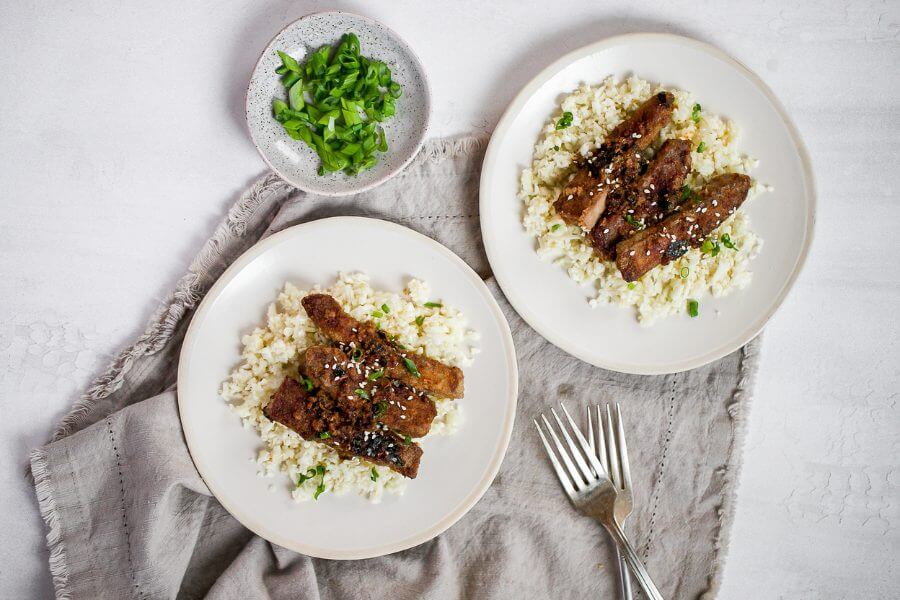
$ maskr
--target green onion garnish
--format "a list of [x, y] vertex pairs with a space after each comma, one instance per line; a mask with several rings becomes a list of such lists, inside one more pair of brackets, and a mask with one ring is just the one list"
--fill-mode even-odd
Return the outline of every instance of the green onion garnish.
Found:
[[304, 386], [306, 391], [308, 392], [312, 391], [313, 387], [314, 387], [312, 381], [308, 378], [304, 377], [301, 381], [301, 382]]
[[287, 102], [276, 98], [272, 104], [274, 116], [292, 139], [301, 140], [316, 152], [320, 159], [319, 174], [338, 171], [354, 175], [377, 164], [376, 152], [386, 152], [388, 147], [381, 123], [396, 113], [396, 100], [403, 94], [400, 85], [392, 79], [390, 70], [384, 62], [361, 56], [359, 41], [354, 33], [345, 33], [336, 49], [326, 45], [313, 52], [303, 65], [284, 52], [278, 51], [282, 63], [276, 70], [287, 93]]
[[421, 327], [423, 325], [425, 318], [424, 316], [420, 316], [415, 319], [415, 321], [416, 325]]
[[319, 439], [329, 439], [331, 436], [329, 432], [325, 431], [318, 434]]
[[645, 227], [644, 223], [636, 219], [630, 214], [626, 214], [624, 218], [626, 222], [630, 225], [636, 230], [640, 231]]
[[689, 299], [687, 303], [688, 313], [693, 319], [699, 315], [699, 302], [693, 299]]
[[727, 248], [734, 250], [738, 250], [738, 248], [733, 242], [730, 237], [730, 235], [726, 233], [721, 235], [720, 238], [723, 244]]
[[551, 226], [551, 232], [554, 232], [558, 230], [561, 226], [561, 224], [557, 223]]
[[570, 111], [565, 111], [562, 115], [560, 119], [556, 122], [555, 129], [558, 130], [564, 129], [568, 127], [572, 124], [573, 119], [573, 115]]
[[360, 397], [366, 399], [370, 399], [370, 395], [369, 394], [365, 389], [358, 388], [354, 390], [354, 393]]
[[317, 472], [316, 469], [311, 467], [307, 470], [306, 475], [302, 474], [298, 477], [297, 485], [298, 487], [306, 481], [315, 477]]
[[705, 149], [706, 147], [705, 142], [703, 142], [701, 141], [696, 150], [698, 153], [702, 153]]
[[702, 252], [709, 254], [714, 257], [720, 252], [720, 246], [718, 242], [713, 238], [708, 238], [702, 243], [700, 248]]
[[384, 313], [383, 312], [375, 310], [372, 314], [373, 317], [378, 318], [384, 317]]
[[377, 481], [379, 475], [375, 467], [372, 467], [370, 475], [370, 479], [374, 482]]
[[406, 368], [413, 376], [418, 378], [421, 377], [420, 373], [414, 362], [403, 356], [403, 361]]
[[423, 305], [428, 308], [441, 308], [443, 305], [441, 303], [433, 302], [427, 302]]
[[627, 288], [630, 290], [631, 290], [635, 289], [636, 285], [636, 283], [634, 282], [630, 282], [627, 284]]
[[382, 401], [376, 404], [376, 408], [375, 417], [381, 417], [386, 411], [388, 406], [386, 402]]
[[382, 368], [381, 370], [375, 371], [371, 373], [367, 376], [367, 380], [374, 381], [381, 378], [384, 374], [384, 370]]
[[680, 275], [682, 279], [686, 279], [689, 275], [689, 269], [686, 265], [680, 269]]
[[406, 446], [408, 446], [410, 445], [412, 441], [410, 435], [406, 435], [404, 439], [404, 442]]
[[700, 115], [702, 108], [699, 103], [695, 103], [692, 108], [692, 112], [691, 117], [692, 121], [696, 123], [700, 121]]
[[382, 303], [381, 308], [385, 315], [390, 313], [390, 309], [387, 304], [383, 304]]
[[314, 494], [314, 499], [317, 500], [320, 495], [326, 491], [326, 488], [323, 479], [323, 482], [318, 485]]
[[361, 359], [362, 355], [362, 351], [358, 348], [351, 354], [351, 358], [353, 362], [357, 362]]

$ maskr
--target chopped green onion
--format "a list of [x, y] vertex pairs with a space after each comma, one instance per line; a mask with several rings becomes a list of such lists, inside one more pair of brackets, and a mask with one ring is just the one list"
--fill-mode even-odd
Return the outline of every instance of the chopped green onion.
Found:
[[701, 141], [696, 150], [698, 153], [702, 153], [706, 148], [705, 142]]
[[315, 477], [317, 473], [316, 469], [311, 467], [307, 470], [306, 475], [300, 473], [297, 483], [298, 487], [306, 481]]
[[695, 103], [692, 108], [691, 118], [693, 122], [697, 123], [700, 119], [700, 115], [702, 108], [699, 103]]
[[401, 86], [392, 80], [390, 68], [383, 62], [360, 55], [359, 40], [354, 33], [345, 33], [336, 48], [326, 44], [313, 52], [303, 64], [284, 52], [277, 51], [282, 64], [275, 69], [287, 91], [288, 103], [278, 99], [272, 103], [274, 118], [282, 123], [288, 136], [304, 142], [317, 153], [321, 161], [318, 170], [319, 174], [340, 171], [352, 176], [377, 164], [376, 152], [386, 152], [388, 148], [385, 132], [379, 124], [396, 113], [395, 101], [402, 96]]
[[645, 228], [644, 223], [636, 219], [630, 214], [626, 214], [624, 218], [626, 222], [632, 226], [635, 229], [639, 231]]
[[318, 485], [314, 494], [314, 499], [317, 500], [320, 495], [326, 491], [326, 487], [325, 486], [324, 481]]
[[325, 431], [318, 434], [319, 439], [329, 439], [331, 436], [329, 432]]
[[441, 303], [433, 302], [427, 302], [423, 305], [428, 308], [441, 308], [443, 305]]
[[725, 247], [734, 250], [738, 250], [738, 248], [731, 239], [729, 234], [725, 233], [720, 236], [721, 241]]
[[554, 232], [558, 230], [561, 226], [561, 224], [557, 223], [551, 226], [551, 232]]
[[380, 318], [386, 316], [380, 311], [374, 311], [372, 314], [372, 316], [376, 318]]
[[559, 145], [555, 145], [554, 148], [555, 151], [559, 151], [560, 150], [560, 146]]
[[556, 122], [555, 129], [558, 130], [564, 129], [568, 127], [572, 124], [573, 119], [573, 115], [570, 111], [565, 111], [562, 115], [560, 119]]
[[376, 404], [376, 408], [375, 417], [380, 417], [385, 414], [388, 407], [387, 402], [382, 401]]
[[682, 279], [686, 279], [689, 275], [690, 269], [686, 266], [685, 266], [680, 269], [680, 275]]
[[408, 446], [410, 445], [412, 441], [410, 435], [406, 435], [404, 439], [404, 442], [406, 446]]
[[630, 282], [627, 284], [627, 288], [630, 290], [631, 290], [635, 289], [636, 285], [636, 283], [634, 282]]
[[413, 376], [418, 378], [421, 377], [420, 373], [418, 369], [415, 364], [409, 358], [403, 357], [403, 361], [406, 368]]
[[390, 313], [390, 309], [387, 304], [382, 304], [381, 307], [382, 311], [386, 314], [388, 314]]
[[370, 474], [370, 478], [373, 482], [377, 481], [379, 475], [378, 472], [375, 467], [372, 467]]
[[301, 382], [304, 386], [306, 391], [308, 392], [312, 391], [313, 387], [314, 387], [312, 381], [308, 378], [304, 377]]
[[693, 319], [699, 315], [699, 302], [693, 299], [689, 299], [687, 303], [688, 313]]
[[375, 371], [371, 373], [367, 376], [367, 380], [374, 381], [381, 378], [384, 374], [384, 370], [382, 368], [381, 370]]
[[420, 327], [423, 325], [425, 318], [424, 316], [418, 316], [415, 320], [416, 325]]
[[365, 389], [358, 388], [354, 390], [354, 393], [360, 397], [366, 399], [370, 399], [370, 395], [369, 394]]
[[362, 351], [358, 348], [354, 350], [355, 351], [351, 354], [351, 358], [353, 362], [359, 362], [360, 359], [362, 355]]

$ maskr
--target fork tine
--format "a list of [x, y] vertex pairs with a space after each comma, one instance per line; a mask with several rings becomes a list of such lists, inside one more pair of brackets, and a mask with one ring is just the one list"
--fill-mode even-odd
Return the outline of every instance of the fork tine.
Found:
[[579, 490], [586, 487], [586, 480], [572, 461], [564, 446], [557, 435], [550, 423], [544, 414], [540, 414], [546, 428], [554, 442], [557, 452], [567, 468], [573, 482], [575, 489]]
[[[585, 461], [581, 453], [569, 434], [568, 429], [564, 426], [562, 421], [559, 417], [554, 408], [551, 408], [551, 413], [556, 421], [560, 429], [568, 446], [569, 451], [580, 469], [586, 483], [590, 483], [596, 479], [596, 475], [592, 471]], [[585, 453], [590, 453], [586, 449]], [[584, 444], [586, 447], [586, 440]]]
[[612, 415], [609, 404], [606, 404], [606, 428], [607, 446], [609, 458], [609, 462], [611, 477], [617, 488], [621, 487], [622, 481], [619, 466], [617, 444], [613, 429]]
[[622, 472], [623, 484], [623, 489], [631, 489], [632, 487], [629, 462], [624, 430], [619, 403], [615, 403], [615, 408], [619, 456], [619, 460]]
[[537, 429], [548, 456], [561, 484], [566, 492], [570, 497], [574, 495], [575, 490], [572, 484], [550, 446], [549, 443], [536, 419], [532, 419]]
[[609, 474], [609, 464], [607, 456], [607, 451], [605, 437], [603, 429], [603, 423], [600, 405], [599, 404], [595, 406], [596, 412], [597, 444], [597, 454], [602, 465], [606, 473]]
[[[596, 456], [592, 451], [580, 430], [575, 424], [564, 404], [560, 403], [561, 408], [565, 414], [568, 421], [582, 450], [586, 456], [590, 465], [590, 469], [593, 473], [595, 477], [606, 477], [607, 475], [603, 469], [603, 465], [599, 462]], [[555, 411], [553, 416], [556, 416]]]
[[591, 408], [589, 404], [587, 407], [587, 421], [588, 443], [592, 452], [592, 453], [596, 454], [596, 448], [594, 438], [594, 427], [592, 421]]

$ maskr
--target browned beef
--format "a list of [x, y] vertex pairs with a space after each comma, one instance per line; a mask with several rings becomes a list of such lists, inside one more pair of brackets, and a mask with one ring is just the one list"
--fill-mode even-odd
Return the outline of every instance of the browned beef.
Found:
[[371, 406], [368, 402], [356, 402], [346, 403], [326, 394], [311, 392], [293, 378], [287, 377], [263, 411], [266, 417], [295, 431], [304, 439], [323, 443], [333, 448], [343, 457], [358, 456], [373, 463], [386, 466], [409, 478], [416, 478], [422, 451], [418, 445], [412, 442], [407, 443], [404, 438], [375, 424], [372, 417]]
[[691, 247], [698, 247], [708, 235], [735, 211], [745, 201], [752, 182], [749, 176], [741, 174], [725, 174], [713, 178], [701, 191], [697, 199], [687, 201], [674, 213], [655, 225], [641, 231], [617, 244], [616, 249], [616, 263], [625, 281], [634, 281], [660, 264], [665, 264], [681, 256]]
[[668, 92], [659, 92], [643, 103], [627, 118], [612, 130], [598, 150], [581, 165], [554, 203], [554, 208], [565, 222], [590, 230], [607, 207], [618, 202], [616, 198], [624, 188], [627, 182], [637, 176], [641, 160], [639, 152], [649, 147], [662, 128], [671, 118], [674, 108], [674, 96]]
[[681, 188], [691, 168], [691, 144], [688, 140], [670, 139], [665, 141], [650, 163], [645, 173], [636, 179], [628, 188], [625, 201], [613, 210], [607, 210], [591, 231], [589, 241], [601, 257], [611, 260], [615, 257], [615, 246], [618, 241], [662, 220], [674, 206]]
[[375, 419], [388, 428], [401, 434], [418, 438], [427, 434], [436, 415], [436, 406], [426, 393], [416, 390], [400, 381], [386, 377], [380, 363], [367, 355], [362, 355], [356, 362], [338, 348], [330, 346], [316, 346], [306, 349], [304, 372], [312, 381], [314, 385], [326, 393], [342, 401], [356, 402], [361, 399], [366, 400]]
[[369, 360], [377, 360], [384, 370], [385, 376], [402, 382], [417, 389], [448, 398], [462, 398], [464, 393], [464, 380], [462, 371], [458, 368], [446, 365], [434, 359], [410, 352], [398, 347], [370, 323], [360, 322], [345, 312], [334, 298], [325, 294], [312, 294], [303, 298], [302, 303], [307, 313], [324, 335], [343, 345], [345, 350], [352, 354], [357, 349], [361, 350]]

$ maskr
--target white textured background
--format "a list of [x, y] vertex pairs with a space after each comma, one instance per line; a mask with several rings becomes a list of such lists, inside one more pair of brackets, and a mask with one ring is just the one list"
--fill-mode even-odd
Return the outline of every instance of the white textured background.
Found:
[[238, 193], [263, 167], [243, 129], [243, 89], [260, 50], [283, 25], [311, 11], [338, 8], [369, 14], [398, 31], [418, 51], [430, 74], [435, 102], [432, 135], [490, 131], [515, 92], [543, 66], [570, 50], [608, 35], [633, 31], [664, 31], [689, 35], [718, 45], [764, 77], [792, 114], [812, 154], [820, 191], [817, 235], [808, 265], [787, 303], [767, 328], [722, 598], [895, 598], [900, 588], [900, 317], [900, 189], [900, 1], [762, 2], [698, 0], [555, 2], [336, 2], [227, 0], [215, 3], [4, 0], [0, 6], [0, 376], [2, 447], [0, 451], [0, 598], [46, 598], [52, 594], [40, 521], [32, 490], [22, 475], [29, 449], [43, 442], [85, 384], [136, 334]]

